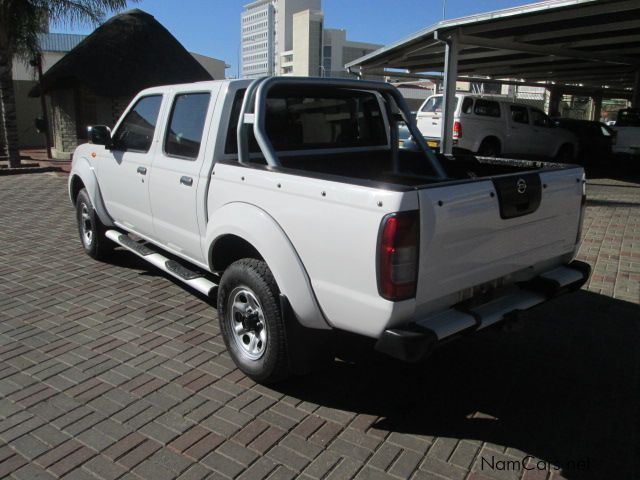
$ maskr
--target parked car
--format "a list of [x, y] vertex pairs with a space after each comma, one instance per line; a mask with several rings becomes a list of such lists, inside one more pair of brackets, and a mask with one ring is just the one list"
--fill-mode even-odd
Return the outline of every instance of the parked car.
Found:
[[[506, 156], [545, 157], [564, 162], [574, 161], [578, 151], [577, 139], [571, 132], [557, 128], [545, 113], [536, 108], [503, 100], [466, 94], [456, 94], [453, 131], [454, 145], [482, 156]], [[434, 95], [426, 99], [417, 114], [417, 126], [427, 139], [429, 146], [434, 148], [439, 146], [441, 138], [441, 123], [443, 115], [443, 95]]]
[[578, 153], [577, 158], [582, 163], [594, 163], [606, 161], [611, 159], [616, 139], [617, 133], [612, 128], [601, 122], [582, 120], [567, 118], [553, 119], [556, 125], [571, 132], [577, 137], [578, 143]]
[[[83, 251], [95, 258], [105, 258], [116, 244], [217, 302], [219, 327], [230, 355], [242, 372], [259, 382], [271, 382], [303, 369], [310, 355], [330, 351], [332, 342], [325, 340], [332, 330], [348, 331], [374, 339], [378, 350], [407, 361], [420, 361], [440, 342], [496, 324], [555, 296], [580, 287], [588, 277], [589, 266], [573, 260], [578, 247], [585, 198], [583, 169], [575, 166], [502, 164], [490, 161], [438, 159], [416, 129], [401, 93], [390, 84], [355, 80], [275, 77], [254, 80], [229, 80], [157, 87], [144, 90], [133, 99], [112, 132], [106, 126], [91, 127], [89, 144], [80, 145], [74, 153], [68, 191], [75, 208]], [[397, 134], [398, 115], [387, 116], [391, 110], [399, 112], [420, 150], [399, 149]]]
[[640, 108], [630, 108], [618, 111], [616, 122], [613, 128], [617, 133], [616, 143], [613, 149], [614, 153], [629, 157], [640, 156]]

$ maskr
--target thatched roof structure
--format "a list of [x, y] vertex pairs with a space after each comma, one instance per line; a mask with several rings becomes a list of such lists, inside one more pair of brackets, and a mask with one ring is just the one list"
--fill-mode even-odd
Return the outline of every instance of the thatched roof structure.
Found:
[[211, 80], [211, 76], [178, 41], [175, 37], [149, 14], [138, 9], [114, 16], [98, 28], [55, 64], [43, 75], [41, 83], [32, 89], [29, 96], [36, 96], [54, 89], [84, 85], [96, 95], [110, 97], [130, 97], [145, 88], [159, 85]]

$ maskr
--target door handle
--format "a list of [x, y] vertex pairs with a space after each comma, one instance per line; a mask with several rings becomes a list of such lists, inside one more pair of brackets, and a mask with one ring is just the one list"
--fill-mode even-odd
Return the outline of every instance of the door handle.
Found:
[[193, 179], [190, 177], [186, 176], [182, 176], [180, 179], [180, 183], [187, 186], [192, 186], [193, 182]]
[[146, 167], [140, 166], [137, 169], [137, 173], [144, 175], [146, 175], [147, 169]]

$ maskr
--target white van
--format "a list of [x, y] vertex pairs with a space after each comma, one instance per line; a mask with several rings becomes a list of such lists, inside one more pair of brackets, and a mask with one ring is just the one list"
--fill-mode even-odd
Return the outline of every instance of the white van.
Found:
[[[482, 156], [494, 156], [511, 155], [533, 157], [550, 157], [560, 161], [573, 161], [578, 151], [576, 137], [569, 131], [556, 127], [546, 114], [539, 109], [527, 105], [514, 103], [489, 97], [485, 97], [463, 94], [456, 94], [453, 133], [454, 145]], [[443, 113], [443, 95], [434, 95], [426, 99], [417, 114], [417, 125], [430, 147], [434, 148], [439, 146], [441, 138], [441, 124]]]

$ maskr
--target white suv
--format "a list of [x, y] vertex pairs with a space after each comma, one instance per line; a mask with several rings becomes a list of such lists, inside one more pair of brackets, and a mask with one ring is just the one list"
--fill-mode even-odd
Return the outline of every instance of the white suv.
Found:
[[[576, 137], [569, 131], [556, 127], [546, 114], [536, 108], [527, 105], [514, 103], [489, 97], [483, 97], [461, 94], [456, 94], [453, 134], [454, 145], [482, 156], [514, 155], [533, 157], [550, 157], [560, 161], [573, 161], [578, 150]], [[439, 146], [441, 134], [441, 125], [443, 109], [443, 95], [433, 95], [424, 102], [417, 115], [417, 125], [431, 147]]]

